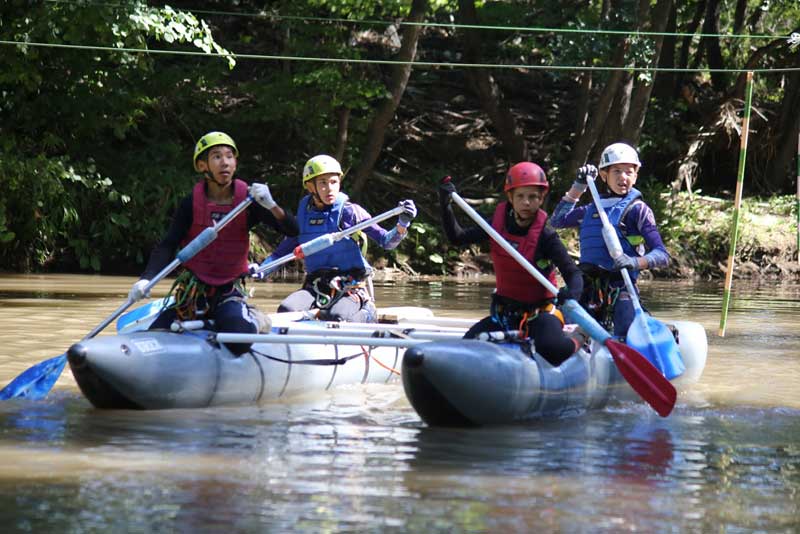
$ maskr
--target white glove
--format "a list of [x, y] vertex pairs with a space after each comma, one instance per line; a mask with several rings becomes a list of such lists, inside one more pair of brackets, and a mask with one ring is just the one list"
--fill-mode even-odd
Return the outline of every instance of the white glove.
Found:
[[249, 194], [262, 206], [267, 209], [271, 209], [277, 206], [277, 204], [272, 197], [268, 186], [264, 184], [254, 183], [249, 187]]
[[413, 200], [407, 199], [399, 202], [398, 205], [406, 210], [400, 214], [398, 220], [398, 224], [406, 228], [410, 226], [412, 220], [416, 217], [417, 213], [417, 209]]
[[278, 267], [272, 269], [257, 273], [256, 272], [260, 267], [269, 263], [278, 258], [273, 255], [268, 255], [261, 264], [255, 263], [251, 263], [249, 266], [249, 270], [251, 277], [255, 280], [263, 280], [267, 278], [271, 273], [275, 271]]
[[267, 273], [262, 272], [256, 273], [257, 269], [261, 266], [257, 263], [250, 263], [248, 269], [251, 277], [255, 280], [264, 280]]
[[134, 283], [129, 293], [129, 299], [135, 302], [139, 301], [144, 297], [149, 297], [149, 291], [146, 293], [144, 292], [145, 288], [150, 282], [148, 279], [141, 279]]

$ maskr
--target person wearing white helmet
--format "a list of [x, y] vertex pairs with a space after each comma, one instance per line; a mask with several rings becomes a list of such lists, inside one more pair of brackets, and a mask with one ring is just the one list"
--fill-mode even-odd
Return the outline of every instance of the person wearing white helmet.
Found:
[[[222, 332], [255, 333], [264, 328], [265, 316], [247, 304], [245, 299], [244, 276], [249, 275], [249, 230], [260, 223], [288, 236], [298, 235], [299, 230], [297, 222], [291, 212], [280, 207], [272, 197], [267, 184], [254, 183], [250, 185], [235, 177], [238, 161], [238, 149], [233, 139], [226, 133], [213, 131], [202, 136], [196, 143], [193, 158], [193, 168], [203, 176], [195, 185], [191, 193], [182, 199], [174, 214], [172, 222], [165, 236], [152, 252], [144, 272], [130, 290], [129, 297], [134, 302], [146, 296], [143, 291], [151, 279], [174, 259], [177, 249], [187, 244], [204, 230], [213, 225], [250, 195], [256, 201], [220, 231], [216, 239], [185, 263], [171, 290], [176, 303], [164, 309], [151, 325], [151, 329], [169, 328], [174, 320], [213, 320], [215, 329]], [[228, 348], [235, 354], [241, 354], [249, 350], [250, 344], [228, 344]]]
[[[579, 227], [580, 249], [580, 267], [584, 274], [584, 291], [580, 303], [618, 337], [624, 338], [634, 317], [634, 309], [620, 272], [623, 268], [628, 270], [635, 285], [639, 272], [646, 269], [663, 268], [669, 264], [670, 258], [659, 232], [652, 209], [642, 199], [641, 192], [634, 187], [642, 165], [637, 152], [632, 146], [622, 142], [609, 145], [603, 150], [598, 167], [588, 164], [578, 168], [575, 182], [556, 207], [551, 222], [554, 228]], [[577, 202], [587, 188], [587, 178], [596, 178], [599, 173], [601, 201], [610, 221], [617, 231], [624, 253], [619, 257], [612, 259], [602, 237], [602, 226], [593, 201], [577, 207]]]
[[[317, 317], [323, 320], [373, 322], [377, 321], [377, 310], [368, 287], [372, 269], [364, 256], [361, 246], [354, 236], [337, 241], [325, 249], [304, 258], [306, 275], [302, 288], [287, 296], [278, 307], [278, 312], [317, 310]], [[310, 158], [302, 168], [302, 184], [307, 193], [299, 202], [297, 215], [300, 231], [298, 236], [284, 239], [262, 265], [292, 252], [297, 246], [320, 236], [354, 226], [371, 218], [370, 214], [341, 191], [342, 171], [340, 163], [329, 155], [322, 154]], [[362, 233], [386, 250], [394, 249], [407, 234], [407, 230], [417, 213], [413, 200], [403, 200], [398, 204], [404, 208], [395, 227], [388, 231], [376, 224], [368, 227]]]

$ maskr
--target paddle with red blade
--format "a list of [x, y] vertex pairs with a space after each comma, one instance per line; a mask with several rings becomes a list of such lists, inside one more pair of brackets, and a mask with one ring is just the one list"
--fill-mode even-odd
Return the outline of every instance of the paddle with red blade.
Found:
[[[622, 375], [636, 392], [662, 417], [668, 416], [676, 403], [677, 393], [673, 385], [640, 353], [631, 347], [612, 339], [609, 333], [574, 300], [568, 300], [563, 306], [569, 318], [576, 323], [593, 338], [607, 347]], [[526, 270], [530, 274], [549, 291], [555, 295], [559, 290], [511, 245], [484, 219], [456, 193], [452, 193], [451, 198], [476, 223]]]

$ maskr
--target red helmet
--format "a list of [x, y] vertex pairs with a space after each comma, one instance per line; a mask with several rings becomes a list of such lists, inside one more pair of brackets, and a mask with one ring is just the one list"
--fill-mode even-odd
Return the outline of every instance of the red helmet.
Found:
[[504, 191], [509, 191], [515, 188], [525, 186], [539, 186], [544, 188], [545, 192], [550, 188], [545, 173], [539, 165], [531, 162], [522, 162], [516, 164], [509, 169], [506, 176]]

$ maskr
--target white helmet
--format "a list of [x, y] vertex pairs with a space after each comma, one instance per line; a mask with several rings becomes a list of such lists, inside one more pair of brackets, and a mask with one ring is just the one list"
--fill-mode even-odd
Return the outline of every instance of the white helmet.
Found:
[[642, 165], [639, 159], [637, 151], [629, 145], [624, 143], [614, 143], [605, 148], [600, 158], [599, 169], [602, 169], [609, 166], [620, 163], [624, 163], [635, 164], [639, 169]]

